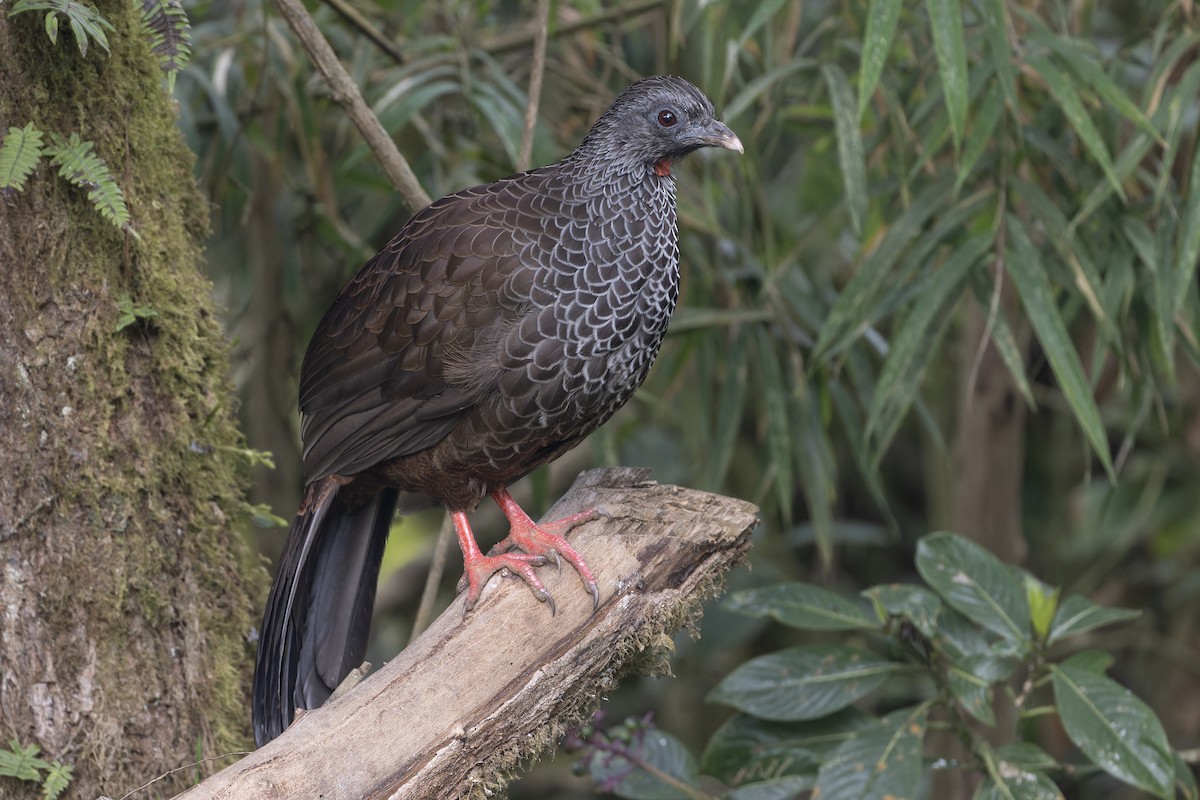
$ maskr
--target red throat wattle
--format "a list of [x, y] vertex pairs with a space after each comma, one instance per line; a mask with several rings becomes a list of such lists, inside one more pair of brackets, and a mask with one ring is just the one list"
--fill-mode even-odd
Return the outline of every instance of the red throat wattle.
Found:
[[653, 166], [655, 174], [661, 177], [668, 177], [671, 173], [671, 161], [665, 157], [656, 161]]

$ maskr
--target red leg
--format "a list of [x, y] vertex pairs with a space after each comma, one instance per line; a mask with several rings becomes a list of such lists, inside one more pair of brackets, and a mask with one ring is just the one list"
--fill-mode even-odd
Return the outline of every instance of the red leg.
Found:
[[476, 542], [465, 512], [452, 510], [451, 514], [464, 560], [464, 575], [460, 585], [465, 582], [469, 588], [464, 609], [469, 611], [478, 600], [483, 587], [492, 575], [503, 568], [521, 576], [531, 588], [538, 599], [549, 603], [553, 614], [554, 608], [553, 600], [533, 570], [533, 565], [545, 563], [545, 559], [540, 556], [517, 553], [484, 556]]
[[500, 488], [491, 494], [510, 522], [510, 534], [487, 555], [483, 554], [474, 539], [465, 511], [451, 511], [464, 561], [464, 574], [459, 589], [467, 588], [466, 610], [470, 610], [478, 600], [483, 587], [492, 574], [502, 569], [508, 569], [522, 578], [530, 587], [538, 599], [548, 603], [553, 614], [555, 609], [553, 600], [532, 567], [542, 565], [552, 557], [558, 563], [560, 556], [573, 565], [592, 595], [594, 607], [598, 606], [599, 594], [596, 580], [583, 558], [562, 536], [572, 527], [597, 517], [596, 510], [589, 510], [563, 519], [537, 525], [520, 507], [506, 490]]
[[590, 509], [561, 519], [539, 524], [534, 522], [503, 487], [492, 492], [491, 495], [510, 523], [510, 534], [496, 546], [495, 552], [504, 552], [518, 548], [523, 553], [548, 559], [552, 557], [558, 562], [560, 556], [573, 566], [593, 597], [594, 607], [598, 607], [599, 595], [596, 579], [583, 558], [565, 539], [564, 535], [573, 527], [598, 517], [596, 509]]

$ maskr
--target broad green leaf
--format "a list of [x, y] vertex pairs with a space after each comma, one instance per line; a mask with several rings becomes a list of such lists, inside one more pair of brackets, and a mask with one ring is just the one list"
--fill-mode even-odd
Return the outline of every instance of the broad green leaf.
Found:
[[988, 632], [974, 621], [962, 614], [951, 606], [943, 606], [934, 638], [935, 647], [941, 652], [953, 659], [959, 659], [991, 653], [993, 643]]
[[1015, 74], [1008, 34], [1009, 25], [1006, 0], [982, 0], [980, 5], [983, 13], [984, 32], [989, 58], [995, 70], [1008, 108], [1015, 112], [1018, 107], [1017, 103]]
[[880, 625], [854, 602], [824, 588], [804, 583], [786, 583], [762, 588], [743, 590], [730, 594], [722, 604], [725, 609], [750, 616], [769, 616], [788, 626], [810, 630], [837, 630], [876, 629]]
[[1063, 793], [1044, 772], [1024, 770], [1002, 762], [997, 765], [996, 774], [986, 777], [974, 796], [973, 800], [1064, 800]]
[[[660, 772], [683, 784], [694, 785], [698, 776], [697, 764], [686, 746], [673, 737], [658, 729], [652, 728], [633, 736], [625, 747], [638, 761], [614, 753], [592, 758], [588, 763], [590, 775], [598, 784], [609, 786], [612, 793], [629, 800], [691, 800], [694, 796], [660, 777], [656, 772]], [[637, 761], [644, 762], [651, 770], [644, 769]]]
[[792, 648], [752, 659], [740, 666], [718, 684], [708, 696], [707, 701], [726, 704], [763, 719], [781, 721], [817, 719], [842, 709], [874, 690], [902, 666], [861, 649], [838, 645], [811, 645]]
[[1175, 775], [1174, 758], [1161, 723], [1151, 709], [1127, 689], [1105, 676], [1067, 663], [1051, 666], [1053, 686], [1061, 720], [1069, 737], [1082, 752], [1108, 773], [1130, 784], [1163, 798], [1173, 798]]
[[858, 116], [853, 105], [853, 95], [848, 78], [843, 70], [835, 64], [828, 64], [821, 68], [828, 88], [833, 109], [839, 159], [843, 180], [846, 204], [855, 234], [861, 237], [867, 210], [867, 185], [865, 157]]
[[969, 80], [962, 16], [961, 0], [926, 0], [929, 15], [935, 52], [950, 123], [956, 145], [962, 141], [965, 130], [969, 98], [968, 94]]
[[960, 288], [968, 272], [988, 250], [992, 240], [991, 234], [986, 232], [976, 235], [959, 246], [935, 274], [894, 335], [878, 381], [867, 421], [867, 440], [874, 445], [873, 463], [877, 467], [919, 388], [925, 370], [937, 351], [935, 344], [951, 318], [950, 307], [957, 301]]
[[872, 599], [879, 611], [884, 615], [897, 616], [908, 620], [926, 637], [932, 639], [936, 635], [939, 617], [942, 610], [941, 601], [937, 595], [921, 586], [901, 584], [892, 584], [873, 587], [862, 593]]
[[891, 800], [914, 797], [922, 775], [922, 748], [926, 725], [927, 705], [893, 712], [881, 720], [878, 728], [861, 733], [840, 746], [821, 767], [813, 796], [843, 800]]
[[1039, 639], [1045, 639], [1050, 629], [1052, 621], [1057, 610], [1061, 591], [1059, 587], [1050, 588], [1032, 576], [1027, 574], [1025, 578], [1026, 595], [1030, 610], [1031, 624], [1034, 636]]
[[860, 120], [870, 102], [871, 97], [882, 73], [895, 33], [903, 0], [870, 0], [863, 43], [859, 82], [858, 115]]
[[1093, 649], [1078, 652], [1073, 654], [1062, 663], [1075, 669], [1083, 670], [1102, 675], [1115, 663], [1115, 657], [1106, 651]]
[[1003, 745], [995, 748], [994, 755], [997, 760], [1005, 762], [1019, 769], [1027, 771], [1053, 770], [1059, 766], [1058, 761], [1037, 745], [1029, 742], [1017, 742], [1011, 744]]
[[778, 722], [765, 720], [746, 714], [736, 714], [719, 727], [709, 739], [701, 760], [703, 774], [714, 776], [729, 785], [736, 786], [755, 781], [806, 773], [813, 774], [835, 748], [860, 732], [877, 724], [875, 717], [851, 707], [831, 715], [811, 721]]
[[1123, 200], [1127, 200], [1121, 181], [1116, 172], [1110, 154], [1101, 134], [1091, 119], [1071, 79], [1066, 75], [1050, 60], [1041, 56], [1032, 56], [1027, 59], [1028, 66], [1042, 78], [1090, 153], [1107, 177], [1112, 188]]
[[1064, 638], [1091, 630], [1098, 627], [1135, 618], [1141, 615], [1140, 611], [1127, 609], [1102, 607], [1079, 595], [1071, 595], [1063, 601], [1050, 627], [1047, 643], [1052, 644]]
[[1190, 764], [1184, 760], [1178, 751], [1173, 751], [1175, 770], [1176, 792], [1185, 800], [1200, 800], [1200, 790]]
[[1031, 324], [1077, 422], [1095, 450], [1111, 479], [1116, 479], [1103, 423], [1088, 381], [1062, 316], [1054, 301], [1053, 294], [1045, 269], [1023, 226], [1014, 215], [1008, 218], [1008, 235], [1013, 247], [1006, 255], [1006, 264]]
[[815, 776], [809, 775], [791, 775], [786, 777], [763, 781], [739, 787], [723, 796], [727, 800], [794, 800], [802, 794], [812, 789], [815, 784]]
[[992, 554], [973, 542], [953, 533], [934, 533], [923, 537], [918, 544], [916, 563], [918, 570], [927, 583], [958, 611], [994, 633], [1016, 642], [1025, 642], [1029, 636], [1029, 611], [1023, 587], [1016, 579], [1010, 569]]
[[965, 710], [981, 722], [989, 726], [995, 725], [993, 706], [993, 685], [1008, 678], [1017, 664], [1014, 659], [987, 655], [978, 655], [954, 661], [947, 672], [947, 684], [953, 694]]
[[767, 433], [768, 466], [774, 471], [776, 495], [784, 519], [792, 519], [792, 494], [795, 487], [792, 468], [793, 448], [789, 420], [788, 387], [791, 383], [785, 381], [776, 350], [775, 342], [764, 327], [759, 326], [756, 331]]

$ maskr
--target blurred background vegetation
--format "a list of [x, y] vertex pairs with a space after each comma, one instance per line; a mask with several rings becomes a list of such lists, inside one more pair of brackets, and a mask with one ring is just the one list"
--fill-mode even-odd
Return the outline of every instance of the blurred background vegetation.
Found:
[[[1158, 711], [1176, 748], [1195, 747], [1200, 736], [1200, 468], [1196, 260], [1200, 245], [1200, 38], [1193, 0], [772, 0], [740, 4], [719, 0], [559, 0], [549, 3], [549, 46], [531, 163], [538, 166], [565, 155], [624, 84], [649, 73], [679, 73], [701, 86], [746, 145], [745, 158], [694, 156], [678, 171], [684, 297], [659, 362], [636, 399], [578, 450], [525, 482], [537, 516], [585, 466], [649, 465], [658, 480], [709, 489], [759, 502], [763, 519], [748, 569], [730, 578], [736, 588], [803, 579], [851, 594], [873, 583], [912, 580], [915, 541], [932, 530], [955, 530], [1065, 590], [1145, 612], [1137, 622], [1097, 634], [1117, 660], [1112, 673]], [[311, 331], [340, 286], [405, 221], [407, 211], [269, 2], [218, 0], [185, 3], [193, 25], [193, 59], [176, 81], [181, 120], [214, 211], [209, 270], [228, 314], [243, 421], [251, 447], [273, 452], [276, 468], [257, 474], [255, 501], [290, 518], [301, 487], [295, 396], [300, 359]], [[309, 9], [433, 197], [517, 170], [537, 19], [533, 0], [328, 0]], [[671, 679], [630, 679], [604, 708], [611, 719], [649, 712], [696, 751], [730, 712], [703, 699], [717, 681], [749, 656], [799, 641], [797, 632], [732, 616], [713, 605], [696, 640], [681, 636]], [[397, 520], [385, 564], [371, 657], [378, 664], [404, 645], [440, 519], [434, 514]], [[587, 797], [593, 793], [561, 754], [512, 788], [514, 797]], [[1095, 776], [1060, 782], [1068, 797], [1136, 797], [1132, 790]], [[284, 532], [264, 516], [257, 544], [272, 557]], [[1070, 745], [1047, 724], [1043, 747], [1067, 759]], [[480, 514], [480, 535], [499, 539], [501, 526]], [[459, 572], [453, 557], [442, 594], [448, 600]]]

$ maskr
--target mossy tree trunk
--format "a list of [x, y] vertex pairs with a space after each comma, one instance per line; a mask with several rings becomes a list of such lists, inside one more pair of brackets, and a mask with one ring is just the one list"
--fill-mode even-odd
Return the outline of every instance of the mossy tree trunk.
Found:
[[[254, 644], [251, 637], [266, 577], [237, 532], [245, 517], [245, 455], [234, 419], [225, 338], [200, 267], [208, 214], [155, 59], [133, 4], [111, 1], [96, 4], [112, 25], [109, 55], [94, 43], [82, 57], [65, 22], [56, 47], [48, 41], [41, 13], [0, 14], [0, 129], [26, 124], [92, 141], [126, 194], [138, 238], [128, 236], [100, 217], [83, 192], [68, 185], [44, 162], [24, 192], [0, 196], [0, 595], [0, 726], [23, 745], [39, 744], [42, 757], [74, 765], [75, 776], [67, 796], [121, 795], [169, 769], [249, 745], [248, 685]], [[212, 767], [180, 771], [153, 788], [156, 796], [170, 795]], [[38, 797], [35, 785], [0, 777], [0, 797]], [[153, 309], [153, 314], [121, 329], [122, 303]]]

